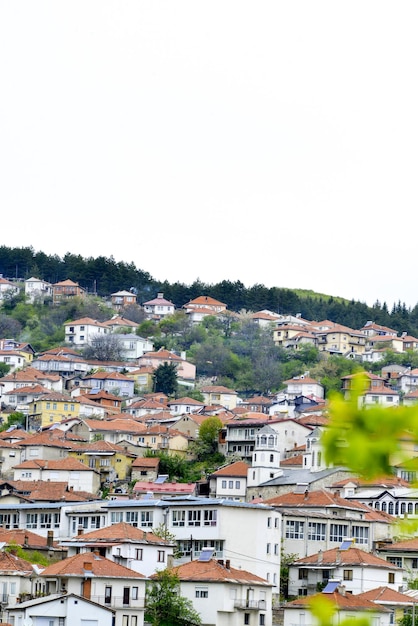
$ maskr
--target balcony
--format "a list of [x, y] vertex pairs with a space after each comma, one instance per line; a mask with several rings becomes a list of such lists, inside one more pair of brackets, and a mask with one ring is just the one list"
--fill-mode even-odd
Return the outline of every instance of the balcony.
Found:
[[255, 610], [253, 611], [262, 610], [266, 610], [266, 600], [243, 600], [234, 600], [234, 608], [246, 610]]

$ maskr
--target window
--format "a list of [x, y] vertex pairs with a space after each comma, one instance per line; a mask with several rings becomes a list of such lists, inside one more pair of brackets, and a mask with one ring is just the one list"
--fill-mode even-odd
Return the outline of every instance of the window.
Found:
[[241, 481], [237, 480], [235, 482], [235, 489], [240, 489], [240, 482]]
[[138, 511], [127, 511], [126, 514], [126, 522], [134, 526], [135, 527], [137, 527], [138, 523]]
[[389, 572], [388, 575], [388, 583], [390, 584], [394, 584], [395, 582], [395, 573], [391, 572]]
[[265, 626], [265, 616], [264, 614], [260, 614], [259, 618], [259, 622], [260, 626]]
[[358, 526], [353, 526], [352, 531], [352, 535], [355, 539], [356, 543], [361, 544], [367, 544], [369, 539], [369, 529], [368, 527]]
[[204, 510], [204, 525], [207, 526], [216, 526], [217, 515], [217, 511], [215, 510]]
[[188, 525], [191, 526], [200, 526], [201, 524], [200, 519], [201, 521], [201, 511], [199, 510], [192, 510], [188, 511]]
[[111, 604], [112, 594], [112, 587], [110, 586], [106, 586], [105, 589], [104, 603], [108, 605]]
[[268, 517], [267, 522], [267, 527], [270, 528], [271, 528], [271, 526], [272, 518], [270, 517]]
[[244, 625], [249, 625], [250, 623], [250, 614], [248, 613], [244, 613]]
[[172, 513], [172, 526], [180, 527], [181, 526], [185, 526], [185, 511], [173, 510]]
[[324, 541], [326, 537], [326, 524], [318, 522], [308, 522], [308, 540], [319, 541]]
[[411, 565], [412, 569], [418, 569], [418, 558], [413, 558], [411, 562]]
[[343, 570], [343, 579], [346, 581], [352, 581], [353, 579], [353, 570]]
[[343, 524], [331, 524], [330, 531], [330, 541], [338, 542], [342, 542], [348, 535], [348, 526]]
[[196, 587], [195, 588], [195, 597], [198, 598], [208, 598], [208, 587], [198, 586]]
[[139, 595], [138, 592], [139, 588], [137, 587], [132, 587], [132, 599], [134, 600], [138, 600]]
[[120, 512], [111, 512], [111, 524], [115, 524], [121, 522], [123, 522], [123, 513], [122, 511]]
[[137, 626], [137, 615], [132, 615], [131, 618], [131, 626]]
[[402, 561], [402, 557], [398, 557], [388, 556], [387, 559], [388, 562], [400, 568], [404, 567], [403, 566]]
[[308, 570], [303, 568], [301, 568], [300, 570], [299, 568], [298, 576], [299, 580], [306, 580], [308, 577]]
[[226, 480], [222, 480], [222, 489], [226, 489], [227, 487], [227, 482]]
[[165, 562], [165, 551], [163, 550], [158, 550], [158, 559], [157, 557], [158, 562]]
[[129, 626], [129, 616], [124, 614], [122, 617], [122, 626]]
[[277, 556], [279, 553], [279, 544], [275, 543], [277, 544], [274, 544], [274, 554]]
[[143, 549], [141, 548], [136, 548], [135, 551], [135, 559], [138, 560], [142, 560], [143, 558]]
[[267, 543], [266, 549], [266, 553], [269, 554], [271, 553], [271, 544], [269, 543]]
[[153, 512], [151, 511], [141, 511], [141, 526], [150, 527], [152, 527], [153, 523]]
[[38, 517], [37, 513], [29, 513], [27, 514], [26, 515], [26, 528], [30, 529], [31, 528], [37, 528], [37, 525]]
[[286, 520], [286, 538], [297, 539], [304, 539], [304, 522], [297, 521], [293, 520]]

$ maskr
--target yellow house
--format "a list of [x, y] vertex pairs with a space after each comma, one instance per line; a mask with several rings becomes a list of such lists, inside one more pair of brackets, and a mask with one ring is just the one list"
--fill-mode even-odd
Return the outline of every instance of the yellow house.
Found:
[[177, 454], [181, 456], [186, 456], [188, 452], [189, 443], [192, 439], [191, 437], [177, 430], [159, 424], [155, 424], [147, 429], [144, 433], [141, 434], [140, 441], [152, 450], [162, 450], [170, 454]]
[[153, 366], [144, 365], [132, 371], [126, 373], [126, 376], [134, 380], [135, 388], [138, 390], [147, 392], [153, 390], [153, 374], [155, 370]]
[[330, 322], [331, 323], [317, 323], [310, 328], [311, 332], [316, 335], [318, 343], [318, 349], [322, 352], [345, 356], [345, 357], [362, 355], [365, 351], [367, 337], [361, 332], [342, 325]]
[[29, 430], [37, 430], [44, 427], [49, 426], [54, 423], [59, 423], [65, 419], [79, 417], [80, 403], [74, 397], [57, 392], [52, 392], [44, 394], [29, 404], [28, 413], [28, 420]]
[[131, 465], [136, 458], [135, 454], [129, 452], [128, 448], [102, 440], [86, 443], [74, 448], [69, 452], [69, 456], [77, 459], [99, 472], [101, 476], [101, 482], [112, 482], [116, 480], [125, 480], [130, 479], [131, 473]]

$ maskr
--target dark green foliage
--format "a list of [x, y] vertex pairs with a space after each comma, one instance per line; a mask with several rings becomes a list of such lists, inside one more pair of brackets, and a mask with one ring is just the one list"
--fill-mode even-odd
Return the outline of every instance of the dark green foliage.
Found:
[[155, 392], [160, 392], [166, 394], [167, 396], [171, 396], [175, 394], [177, 390], [178, 385], [177, 374], [177, 368], [175, 363], [163, 363], [156, 369], [153, 375], [154, 389]]
[[24, 429], [26, 425], [26, 417], [23, 413], [19, 412], [15, 412], [8, 415], [7, 419], [0, 427], [0, 431], [4, 431], [12, 426], [16, 426]]
[[178, 577], [175, 572], [168, 569], [156, 572], [153, 580], [147, 583], [146, 589], [145, 610], [145, 620], [154, 626], [197, 626], [201, 624], [201, 620], [199, 615], [195, 610], [191, 601], [185, 598], [180, 595], [180, 582]]
[[169, 480], [175, 480], [179, 482], [195, 482], [201, 479], [201, 473], [197, 466], [184, 457], [177, 454], [169, 454], [163, 451], [146, 451], [145, 456], [152, 457], [157, 457], [160, 459], [159, 468], [159, 473], [167, 475]]

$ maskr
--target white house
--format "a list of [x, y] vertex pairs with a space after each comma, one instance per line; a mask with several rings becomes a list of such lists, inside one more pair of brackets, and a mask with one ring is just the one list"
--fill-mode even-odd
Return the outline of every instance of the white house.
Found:
[[174, 304], [170, 301], [164, 298], [164, 294], [162, 292], [158, 293], [156, 298], [143, 303], [144, 311], [148, 319], [160, 319], [175, 312], [175, 308]]
[[0, 276], [0, 302], [7, 294], [16, 295], [19, 293], [19, 287], [14, 283]]
[[245, 502], [246, 498], [247, 475], [248, 471], [248, 464], [243, 461], [237, 461], [221, 468], [211, 474], [209, 478], [210, 492], [213, 497], [226, 498], [234, 500], [239, 500]]
[[78, 553], [82, 553], [98, 551], [100, 555], [117, 563], [142, 574], [149, 576], [158, 569], [163, 569], [172, 564], [174, 544], [155, 535], [151, 530], [139, 528], [128, 522], [121, 522], [85, 533], [79, 534], [70, 540], [61, 542], [60, 545], [68, 548], [68, 556], [72, 556]]
[[[33, 624], [37, 626], [61, 626], [66, 623], [72, 626], [113, 626], [115, 613], [112, 609], [72, 593], [70, 594], [54, 594], [22, 602], [13, 607], [8, 606], [5, 611], [6, 617], [4, 621], [15, 626], [25, 626]], [[138, 622], [131, 622], [131, 626], [137, 626]]]
[[318, 587], [332, 579], [338, 580], [345, 586], [347, 591], [354, 594], [365, 592], [380, 586], [385, 586], [398, 591], [403, 581], [403, 573], [402, 569], [384, 559], [355, 547], [352, 540], [347, 540], [336, 526], [335, 531], [340, 537], [342, 541], [340, 548], [335, 548], [317, 553], [293, 562], [289, 567], [289, 586], [288, 591], [290, 596], [296, 596], [311, 595], [317, 591]]
[[322, 399], [324, 398], [324, 386], [316, 380], [312, 378], [307, 374], [284, 381], [286, 387], [285, 394], [288, 399], [291, 399], [300, 396], [312, 397]]
[[65, 332], [65, 341], [76, 346], [83, 347], [99, 336], [110, 333], [110, 329], [105, 324], [91, 318], [85, 317], [64, 324]]
[[115, 616], [115, 626], [142, 626], [144, 621], [145, 577], [141, 574], [100, 556], [97, 552], [83, 552], [50, 565], [43, 570], [40, 577], [46, 582], [46, 594], [60, 593], [64, 590], [69, 594], [75, 594], [102, 606], [113, 609]]
[[271, 583], [247, 570], [232, 567], [229, 560], [221, 561], [210, 558], [210, 550], [203, 549], [198, 559], [184, 564], [174, 569], [179, 578], [181, 595], [191, 601], [195, 610], [200, 614], [203, 624], [210, 624], [234, 626], [240, 626], [248, 624], [271, 626], [272, 622], [272, 587]]
[[391, 620], [393, 613], [390, 609], [376, 603], [364, 597], [350, 594], [345, 592], [344, 586], [336, 581], [323, 591], [323, 592], [312, 597], [301, 597], [284, 605], [284, 611], [283, 622], [284, 626], [294, 626], [297, 624], [307, 626], [319, 626], [320, 623], [318, 619], [310, 609], [311, 601], [317, 601], [318, 605], [327, 606], [328, 602], [334, 605], [335, 610], [334, 614], [327, 616], [327, 622], [330, 626], [342, 623], [349, 623], [353, 619], [364, 620], [360, 623], [368, 623], [380, 626], [388, 626], [393, 623]]
[[128, 361], [132, 361], [138, 359], [146, 353], [153, 350], [153, 343], [148, 339], [144, 338], [132, 333], [127, 334], [117, 334], [118, 338], [121, 345], [121, 349], [123, 353], [123, 358]]
[[14, 466], [14, 480], [22, 480], [64, 482], [68, 484], [69, 488], [75, 491], [85, 491], [89, 493], [97, 493], [100, 487], [100, 473], [74, 458], [69, 457], [58, 460], [28, 459], [19, 464]]
[[25, 292], [28, 302], [33, 303], [36, 301], [43, 303], [48, 297], [52, 299], [53, 293], [53, 289], [52, 284], [39, 278], [31, 277], [25, 281]]

